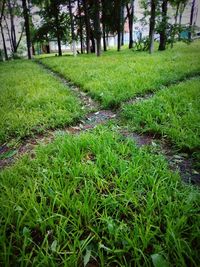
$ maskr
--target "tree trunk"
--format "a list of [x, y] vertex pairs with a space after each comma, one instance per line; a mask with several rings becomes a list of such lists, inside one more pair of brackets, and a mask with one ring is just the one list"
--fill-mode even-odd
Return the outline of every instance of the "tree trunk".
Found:
[[16, 37], [15, 26], [14, 19], [13, 10], [13, 6], [12, 8], [10, 0], [8, 0], [7, 3], [8, 3], [8, 7], [10, 18], [11, 34], [11, 39], [13, 47], [13, 52], [16, 53], [17, 51], [16, 45], [17, 45]]
[[192, 3], [190, 17], [190, 24], [188, 37], [189, 41], [191, 41], [192, 33], [193, 22], [194, 16], [195, 2], [197, 1], [193, 0]]
[[83, 54], [83, 27], [82, 22], [81, 11], [80, 4], [80, 0], [78, 0], [78, 13], [79, 17], [80, 31], [80, 38], [81, 50], [81, 54]]
[[107, 51], [106, 36], [106, 28], [105, 30], [106, 26], [105, 28], [105, 23], [102, 24], [103, 32], [103, 45], [104, 51]]
[[69, 0], [69, 7], [70, 19], [71, 29], [72, 41], [72, 45], [73, 55], [76, 56], [76, 44], [75, 39], [74, 28], [74, 24], [72, 10], [71, 0]]
[[167, 24], [167, 10], [168, 0], [163, 0], [162, 5], [162, 29], [160, 33], [160, 37], [159, 50], [162, 51], [166, 49], [166, 44], [167, 38], [166, 34]]
[[1, 27], [1, 31], [3, 43], [4, 52], [5, 58], [5, 60], [8, 60], [7, 47], [6, 49], [5, 37], [4, 36], [2, 24], [0, 25]]
[[94, 28], [94, 36], [96, 40], [96, 55], [99, 56], [100, 56], [101, 52], [101, 36], [100, 19], [100, 5], [99, 0], [96, 0], [95, 3], [95, 11]]
[[106, 24], [105, 19], [106, 15], [105, 14], [106, 10], [105, 7], [106, 9], [105, 5], [105, 1], [102, 1], [102, 23], [103, 37], [103, 45], [104, 51], [107, 51], [106, 36]]
[[182, 21], [182, 16], [184, 11], [187, 4], [187, 1], [186, 3], [182, 3], [181, 6], [179, 16], [179, 42], [181, 39], [181, 32], [180, 32]]
[[120, 51], [121, 47], [121, 0], [117, 0], [116, 2], [117, 16], [117, 51]]
[[90, 20], [88, 11], [88, 7], [87, 0], [83, 0], [83, 6], [85, 15], [85, 19], [86, 35], [86, 41], [87, 53], [88, 55], [91, 51], [90, 46]]
[[171, 45], [171, 48], [173, 48], [175, 38], [176, 32], [177, 27], [178, 15], [180, 4], [179, 2], [177, 5], [174, 21], [175, 19], [174, 25], [172, 29]]
[[50, 45], [48, 44], [47, 43], [46, 48], [47, 54], [50, 54]]
[[2, 22], [4, 14], [5, 4], [6, 1], [4, 0], [2, 4], [1, 12], [0, 21], [1, 32], [3, 44], [5, 59], [6, 60], [8, 60], [8, 57], [6, 44], [3, 30]]
[[54, 7], [55, 11], [55, 15], [56, 33], [58, 48], [58, 55], [61, 56], [62, 56], [61, 42], [60, 29], [59, 14], [59, 9], [56, 3], [56, 1]]
[[127, 13], [129, 28], [129, 48], [130, 50], [133, 46], [133, 25], [134, 9], [134, 0], [131, 0], [130, 7], [129, 4], [126, 4]]
[[123, 6], [119, 9], [121, 9], [121, 19], [120, 17], [121, 23], [121, 46], [124, 46], [124, 6]]
[[27, 46], [28, 55], [28, 59], [31, 59], [31, 47], [30, 32], [29, 18], [29, 14], [27, 6], [26, 0], [22, 0], [23, 12], [25, 23], [26, 38]]
[[11, 35], [7, 21], [5, 15], [3, 17], [7, 31], [7, 34], [9, 38], [9, 41], [12, 52], [14, 53], [14, 49], [12, 40]]
[[60, 33], [57, 33], [57, 37], [58, 51], [58, 55], [61, 56], [62, 56], [61, 42], [61, 40], [59, 34]]
[[95, 47], [96, 49], [95, 45], [95, 41], [93, 33], [91, 29], [90, 30], [90, 35], [92, 46], [91, 44], [90, 51], [91, 53], [95, 53], [96, 50]]
[[149, 43], [150, 41], [149, 48], [149, 52], [150, 54], [153, 53], [154, 47], [154, 41], [155, 25], [156, 9], [156, 5], [155, 0], [151, 0], [151, 4], [150, 19], [149, 37]]

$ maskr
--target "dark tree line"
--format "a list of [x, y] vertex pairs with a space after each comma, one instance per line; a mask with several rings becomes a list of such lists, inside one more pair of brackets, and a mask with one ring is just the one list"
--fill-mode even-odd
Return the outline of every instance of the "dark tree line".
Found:
[[[29, 60], [35, 51], [34, 44], [43, 42], [46, 46], [46, 51], [50, 52], [48, 43], [52, 40], [56, 40], [58, 48], [58, 55], [62, 57], [62, 50], [61, 46], [62, 42], [66, 42], [71, 43], [74, 56], [77, 52], [76, 46], [77, 40], [80, 44], [80, 53], [88, 53], [95, 52], [97, 56], [100, 56], [102, 50], [107, 51], [107, 41], [109, 35], [117, 35], [117, 49], [119, 52], [124, 42], [124, 25], [126, 21], [129, 29], [129, 49], [133, 48], [133, 27], [135, 19], [135, 0], [2, 0], [0, 4], [0, 27], [5, 59], [9, 59], [6, 45], [5, 34], [9, 37], [10, 47], [14, 55], [17, 51], [23, 35], [25, 32]], [[196, 2], [195, 0], [140, 0], [149, 26], [148, 49], [151, 54], [154, 49], [154, 39], [155, 33], [159, 33], [159, 50], [165, 50], [169, 40], [172, 48], [178, 33], [180, 38], [182, 15], [187, 4], [190, 3], [191, 7], [191, 12], [189, 20], [189, 40], [191, 40], [191, 34], [194, 23], [194, 17]], [[16, 33], [15, 17], [22, 17], [21, 32], [19, 36]], [[32, 18], [36, 12], [41, 18], [40, 26], [35, 27], [32, 22]], [[174, 22], [170, 24], [168, 10], [170, 5], [175, 12], [174, 18]]]

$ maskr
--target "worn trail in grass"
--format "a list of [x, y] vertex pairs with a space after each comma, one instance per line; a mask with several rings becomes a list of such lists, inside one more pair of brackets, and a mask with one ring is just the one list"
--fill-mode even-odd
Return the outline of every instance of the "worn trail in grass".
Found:
[[53, 77], [49, 75], [42, 69], [38, 65], [33, 62], [22, 60], [12, 62], [2, 63], [0, 65], [1, 95], [0, 102], [0, 145], [8, 141], [13, 138], [18, 141], [27, 136], [33, 135], [33, 133], [41, 133], [50, 128], [61, 127], [73, 123], [84, 114], [80, 101], [72, 95], [68, 88], [58, 81]]
[[[199, 234], [200, 222], [198, 214], [200, 205], [200, 194], [198, 188], [192, 186], [191, 182], [198, 183], [193, 174], [194, 168], [189, 164], [191, 159], [179, 154], [165, 145], [164, 141], [127, 131], [119, 120], [119, 113], [108, 110], [98, 110], [87, 115], [84, 120], [73, 126], [50, 131], [35, 138], [26, 140], [24, 144], [18, 148], [20, 155], [29, 152], [17, 161], [15, 165], [5, 169], [0, 174], [0, 199], [1, 203], [0, 212], [0, 265], [5, 266], [39, 266], [55, 266], [59, 265], [68, 266], [152, 266], [156, 260], [161, 262], [163, 266], [199, 266]], [[78, 97], [84, 97], [84, 107], [88, 110], [97, 108], [96, 104], [88, 105], [88, 96], [80, 93], [79, 88], [75, 88], [75, 92]], [[135, 98], [134, 103], [124, 105], [123, 113], [127, 107], [146, 104], [146, 100], [142, 103], [145, 98]], [[190, 185], [183, 184], [174, 166], [180, 166], [181, 174], [190, 173], [183, 177]], [[95, 127], [108, 121], [108, 126]], [[173, 165], [171, 170], [166, 159]], [[75, 87], [68, 83], [72, 91]], [[149, 95], [153, 99], [158, 96]], [[165, 89], [170, 91], [171, 87]]]
[[46, 65], [59, 74], [75, 83], [88, 93], [95, 99], [99, 100], [104, 108], [108, 108], [119, 107], [122, 101], [124, 101], [138, 95], [142, 95], [150, 91], [154, 92], [158, 90], [162, 87], [194, 75], [200, 74], [200, 63], [199, 59], [200, 55], [200, 42], [196, 41], [189, 46], [185, 44], [177, 44], [174, 49], [163, 52], [157, 52], [152, 55], [145, 53], [139, 53], [128, 50], [123, 50], [119, 53], [113, 51], [109, 51], [103, 54], [101, 58], [97, 58], [93, 55], [80, 55], [75, 58], [71, 57], [65, 57], [61, 58], [55, 57], [41, 59], [41, 62]]
[[1, 172], [0, 187], [0, 196], [1, 200], [0, 213], [1, 234], [0, 245], [0, 261], [2, 266], [28, 265], [35, 266], [39, 265], [46, 266], [64, 265], [69, 266], [83, 266], [85, 262], [98, 266], [152, 266], [152, 259], [156, 258], [170, 266], [198, 266], [199, 260], [199, 233], [200, 221], [198, 217], [200, 194], [197, 188], [181, 183], [179, 175], [170, 171], [164, 157], [156, 154], [153, 147], [138, 148], [132, 140], [128, 139], [124, 140], [120, 135], [113, 132], [104, 127], [96, 128], [92, 133], [83, 133], [79, 135], [60, 135], [50, 144], [37, 147], [34, 158], [24, 157], [13, 167]]
[[[105, 123], [109, 120], [115, 118], [119, 114], [120, 110], [114, 112], [110, 110], [101, 110], [90, 113], [83, 119], [73, 126], [67, 127], [63, 127], [59, 129], [50, 130], [43, 134], [36, 135], [32, 138], [26, 139], [17, 146], [10, 148], [6, 145], [1, 147], [0, 167], [3, 168], [13, 163], [20, 157], [25, 153], [29, 152], [32, 158], [35, 156], [33, 151], [35, 146], [41, 143], [47, 143], [52, 142], [55, 137], [58, 133], [67, 133], [74, 134], [79, 133], [83, 131], [90, 130], [94, 128], [99, 124]], [[170, 165], [174, 169], [178, 169], [184, 181], [189, 181], [198, 184], [200, 181], [199, 169], [197, 172], [197, 168], [193, 166], [195, 161], [186, 153], [186, 157], [181, 154], [177, 150], [171, 149], [169, 143], [164, 141], [165, 145], [161, 147], [160, 152], [165, 155]], [[61, 78], [59, 74], [51, 71], [47, 68], [47, 71], [71, 90], [78, 96], [83, 104], [82, 108], [88, 111], [97, 109], [98, 105], [99, 104], [94, 101], [86, 94], [81, 92], [80, 88], [73, 86], [75, 85], [62, 78]], [[136, 139], [135, 140], [139, 146], [149, 144], [155, 143], [155, 139], [153, 135], [148, 135], [148, 136], [135, 133], [128, 133], [126, 130], [120, 129], [122, 135]], [[134, 105], [150, 98], [154, 97], [154, 94], [147, 94], [142, 97], [137, 97], [128, 102], [123, 104], [125, 108], [130, 106], [130, 104]], [[162, 90], [169, 90], [166, 88]], [[158, 142], [159, 144], [163, 143]]]

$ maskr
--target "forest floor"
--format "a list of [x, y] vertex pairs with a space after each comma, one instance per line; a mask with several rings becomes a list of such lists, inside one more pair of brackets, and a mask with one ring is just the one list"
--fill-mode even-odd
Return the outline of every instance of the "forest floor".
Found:
[[[114, 91], [112, 82], [114, 78], [114, 74], [104, 79], [103, 65], [107, 62], [113, 62], [116, 55], [118, 64], [120, 56], [113, 52], [105, 56], [95, 68], [96, 75], [100, 81], [95, 89], [92, 84], [88, 85], [89, 78], [93, 79], [94, 62], [97, 58], [83, 56], [77, 63], [73, 63], [73, 59], [55, 58], [44, 59], [34, 62], [10, 62], [5, 68], [16, 66], [16, 73], [21, 66], [35, 73], [35, 78], [30, 81], [31, 73], [18, 83], [17, 94], [12, 95], [13, 78], [5, 77], [4, 99], [11, 100], [4, 103], [3, 110], [6, 114], [1, 121], [2, 125], [1, 136], [2, 144], [0, 151], [2, 213], [1, 218], [2, 251], [1, 262], [8, 265], [15, 264], [22, 259], [26, 263], [47, 265], [64, 263], [68, 266], [132, 266], [132, 264], [149, 266], [159, 261], [166, 265], [187, 266], [198, 266], [198, 229], [200, 225], [198, 214], [200, 194], [198, 186], [200, 182], [199, 148], [200, 144], [199, 133], [200, 117], [199, 110], [200, 94], [199, 61], [196, 62], [198, 42], [193, 45], [189, 53], [185, 46], [171, 54], [172, 63], [175, 57], [176, 70], [168, 68], [167, 75], [163, 74], [164, 67], [157, 68], [148, 83], [144, 80], [144, 74], [128, 79], [129, 73], [121, 68], [123, 81], [120, 85], [123, 89]], [[170, 51], [163, 56], [155, 55], [155, 63], [151, 57], [150, 62], [154, 67], [168, 59], [169, 66]], [[185, 61], [190, 59], [193, 63], [188, 67], [180, 61], [183, 56]], [[130, 52], [122, 52], [122, 65]], [[126, 94], [125, 88], [133, 83], [135, 87]], [[11, 108], [12, 100], [15, 104], [17, 98], [17, 103], [10, 113], [5, 111]], [[30, 109], [35, 115], [24, 120]], [[142, 59], [148, 60], [149, 55], [141, 54]], [[33, 87], [35, 92], [28, 91], [27, 87]], [[150, 69], [145, 72], [150, 77]], [[113, 65], [104, 67], [111, 69]], [[20, 108], [22, 102], [23, 115]]]

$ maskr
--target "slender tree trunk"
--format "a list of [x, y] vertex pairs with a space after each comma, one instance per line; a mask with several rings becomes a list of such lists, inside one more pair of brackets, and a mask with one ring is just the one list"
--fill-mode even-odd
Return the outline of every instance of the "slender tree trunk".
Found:
[[25, 23], [26, 38], [27, 46], [28, 55], [28, 59], [31, 59], [31, 47], [30, 32], [29, 18], [29, 14], [27, 6], [26, 0], [22, 0], [23, 12]]
[[103, 45], [104, 51], [107, 51], [106, 36], [106, 30], [105, 23], [102, 24], [103, 32]]
[[121, 46], [124, 46], [124, 7], [125, 6], [121, 7], [121, 19], [120, 17], [121, 21]]
[[61, 42], [60, 36], [58, 32], [57, 34], [57, 38], [58, 50], [58, 55], [61, 56], [62, 56]]
[[167, 24], [167, 10], [168, 0], [163, 0], [162, 5], [162, 29], [160, 33], [160, 37], [159, 50], [162, 51], [166, 49], [166, 44], [167, 38], [166, 34]]
[[121, 47], [121, 0], [117, 0], [116, 2], [117, 16], [117, 51], [120, 51]]
[[190, 17], [190, 23], [188, 24], [190, 24], [188, 37], [189, 41], [191, 41], [192, 33], [193, 22], [194, 18], [194, 14], [195, 4], [196, 0], [193, 0], [192, 3]]
[[62, 56], [61, 42], [60, 29], [59, 14], [59, 10], [57, 4], [56, 6], [56, 2], [54, 7], [56, 10], [55, 15], [56, 29], [56, 33], [58, 48], [58, 55], [61, 56]]
[[181, 6], [179, 16], [179, 42], [181, 39], [181, 32], [180, 32], [182, 21], [182, 16], [184, 11], [187, 4], [187, 1], [186, 3], [182, 3]]
[[93, 33], [93, 32], [90, 28], [90, 37], [92, 45], [91, 44], [90, 52], [95, 53], [96, 49], [95, 45], [95, 41]]
[[106, 13], [105, 5], [105, 1], [106, 0], [102, 1], [102, 24], [103, 38], [103, 45], [104, 51], [107, 51], [106, 36], [106, 27], [105, 18], [106, 16], [105, 11]]
[[90, 20], [88, 11], [88, 7], [87, 0], [83, 0], [83, 6], [85, 15], [85, 19], [86, 35], [86, 41], [87, 53], [89, 54], [91, 52], [90, 45]]
[[175, 37], [177, 29], [178, 14], [180, 6], [180, 3], [178, 3], [177, 6], [174, 21], [175, 19], [174, 25], [172, 29], [171, 45], [171, 48], [173, 48]]
[[13, 8], [11, 5], [11, 4], [10, 0], [8, 0], [7, 3], [8, 3], [8, 7], [10, 18], [11, 34], [11, 39], [13, 47], [13, 52], [15, 53], [17, 52], [16, 45], [17, 44], [16, 39], [15, 25], [14, 21]]
[[95, 3], [95, 11], [94, 28], [94, 34], [96, 41], [96, 55], [99, 56], [100, 56], [101, 52], [101, 36], [100, 19], [100, 4], [99, 0], [96, 0]]
[[150, 41], [149, 48], [149, 52], [150, 54], [153, 53], [154, 47], [154, 41], [155, 25], [156, 9], [156, 5], [155, 0], [151, 0], [151, 4], [150, 19], [149, 37], [149, 43]]
[[131, 0], [130, 7], [129, 4], [126, 4], [127, 13], [129, 28], [129, 48], [130, 50], [133, 46], [133, 25], [134, 9], [134, 0]]
[[9, 37], [9, 41], [12, 53], [14, 53], [14, 49], [12, 40], [11, 35], [7, 21], [5, 16], [3, 16], [3, 17], [7, 31], [8, 37]]
[[72, 45], [73, 55], [76, 56], [76, 44], [74, 30], [74, 25], [73, 16], [72, 9], [71, 0], [69, 0], [69, 7], [70, 19], [71, 29], [72, 41]]
[[78, 0], [78, 13], [79, 17], [80, 31], [80, 38], [81, 50], [81, 54], [83, 54], [83, 29], [82, 20], [81, 13], [80, 0]]
[[5, 59], [6, 60], [8, 60], [8, 57], [6, 44], [3, 30], [2, 22], [4, 14], [5, 4], [6, 1], [4, 0], [2, 4], [1, 12], [0, 21], [1, 32], [3, 44]]
[[3, 29], [2, 24], [0, 25], [1, 27], [1, 33], [3, 42], [3, 46], [4, 50], [5, 60], [8, 60], [8, 56], [7, 51], [5, 40]]

